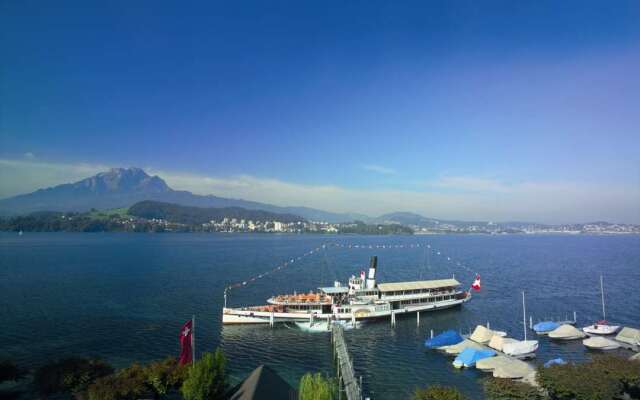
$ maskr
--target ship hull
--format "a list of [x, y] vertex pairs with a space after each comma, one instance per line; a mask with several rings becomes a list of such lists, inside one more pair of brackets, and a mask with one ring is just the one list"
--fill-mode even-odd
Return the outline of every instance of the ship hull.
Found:
[[223, 308], [222, 322], [226, 325], [241, 324], [265, 324], [282, 322], [309, 321], [310, 319], [319, 320], [333, 319], [348, 320], [354, 318], [357, 320], [370, 320], [379, 318], [390, 317], [392, 312], [396, 315], [407, 314], [426, 311], [434, 311], [459, 306], [470, 299], [470, 296], [463, 299], [455, 299], [433, 303], [425, 304], [418, 304], [392, 310], [387, 307], [381, 310], [381, 307], [373, 305], [351, 305], [352, 312], [348, 313], [329, 313], [325, 314], [321, 313], [297, 312], [276, 312], [252, 310], [251, 308]]

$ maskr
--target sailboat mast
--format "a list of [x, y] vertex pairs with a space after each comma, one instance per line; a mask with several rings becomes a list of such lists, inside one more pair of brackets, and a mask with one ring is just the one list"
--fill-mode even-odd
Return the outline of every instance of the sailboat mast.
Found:
[[602, 306], [603, 316], [603, 320], [606, 320], [605, 303], [604, 297], [603, 280], [603, 276], [601, 273], [600, 280], [601, 292]]
[[526, 318], [526, 314], [525, 297], [525, 293], [523, 290], [522, 295], [523, 314], [523, 322], [524, 338], [525, 342], [527, 339]]

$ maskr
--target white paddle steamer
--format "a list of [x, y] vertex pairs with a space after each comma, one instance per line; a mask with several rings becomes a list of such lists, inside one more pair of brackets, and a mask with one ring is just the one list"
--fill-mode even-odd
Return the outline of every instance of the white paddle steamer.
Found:
[[471, 299], [470, 291], [460, 290], [460, 283], [454, 279], [446, 279], [404, 282], [376, 283], [377, 257], [372, 255], [367, 279], [363, 271], [359, 276], [352, 275], [346, 287], [337, 281], [331, 287], [319, 287], [318, 291], [304, 294], [279, 295], [268, 299], [266, 305], [235, 308], [223, 307], [223, 324], [254, 324], [293, 321], [307, 321], [316, 319], [337, 320], [364, 320], [391, 316], [391, 314], [400, 314], [443, 309], [458, 306]]

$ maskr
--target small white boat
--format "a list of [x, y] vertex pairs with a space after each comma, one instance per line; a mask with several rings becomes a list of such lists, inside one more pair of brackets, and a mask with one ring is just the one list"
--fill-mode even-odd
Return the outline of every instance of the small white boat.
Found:
[[508, 343], [503, 346], [503, 352], [508, 355], [513, 357], [520, 358], [526, 358], [527, 356], [534, 357], [539, 345], [538, 341], [534, 340], [525, 340], [523, 341], [518, 341], [514, 343]]
[[502, 365], [498, 367], [493, 370], [493, 377], [497, 378], [508, 379], [520, 379], [528, 377], [533, 375], [537, 371], [531, 366], [523, 361], [514, 359], [510, 359], [506, 365]]
[[552, 331], [548, 333], [549, 338], [553, 339], [562, 340], [572, 340], [581, 339], [587, 336], [585, 333], [570, 325], [565, 324]]
[[600, 320], [593, 324], [582, 328], [583, 331], [588, 334], [601, 335], [611, 335], [616, 333], [621, 327], [617, 325], [611, 325], [605, 320]]
[[464, 341], [454, 345], [448, 346], [444, 346], [438, 349], [444, 351], [448, 354], [453, 355], [457, 355], [463, 352], [467, 348], [471, 348], [481, 350], [485, 348], [481, 345], [466, 338]]
[[605, 301], [604, 296], [603, 277], [601, 274], [600, 278], [601, 294], [602, 305], [603, 319], [591, 325], [587, 326], [582, 329], [585, 333], [599, 335], [610, 335], [616, 333], [621, 327], [617, 325], [610, 325], [606, 320]]
[[476, 362], [476, 369], [487, 372], [495, 370], [495, 369], [506, 365], [510, 363], [510, 358], [500, 355], [499, 356], [482, 359]]
[[477, 325], [473, 332], [469, 338], [471, 340], [477, 343], [484, 344], [489, 343], [491, 339], [495, 334], [495, 332], [481, 325]]
[[503, 351], [503, 346], [508, 343], [514, 343], [518, 341], [515, 339], [494, 335], [491, 339], [488, 345], [491, 348], [498, 351]]
[[539, 344], [537, 340], [527, 340], [526, 315], [525, 298], [525, 294], [523, 290], [522, 294], [523, 318], [524, 340], [508, 343], [503, 344], [502, 351], [506, 354], [510, 356], [520, 358], [524, 358], [535, 357], [535, 352], [537, 351]]
[[617, 349], [621, 347], [621, 345], [613, 340], [609, 339], [599, 336], [595, 336], [583, 340], [583, 344], [588, 348], [594, 350], [600, 350], [604, 351]]
[[636, 346], [640, 346], [640, 330], [628, 327], [625, 327], [616, 335], [615, 340], [629, 345]]
[[332, 324], [338, 324], [342, 326], [345, 330], [348, 330], [356, 328], [360, 328], [362, 322], [355, 322], [355, 326], [352, 321], [346, 321], [340, 320], [338, 321], [331, 321], [329, 322], [325, 321], [303, 322], [294, 322], [295, 326], [302, 330], [302, 331], [315, 333], [320, 332], [330, 332]]

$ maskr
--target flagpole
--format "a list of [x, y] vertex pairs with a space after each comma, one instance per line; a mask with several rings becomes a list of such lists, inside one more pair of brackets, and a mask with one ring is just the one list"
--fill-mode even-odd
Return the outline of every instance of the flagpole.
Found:
[[194, 365], [195, 361], [195, 315], [192, 315], [192, 330], [191, 337], [192, 357], [192, 365]]

